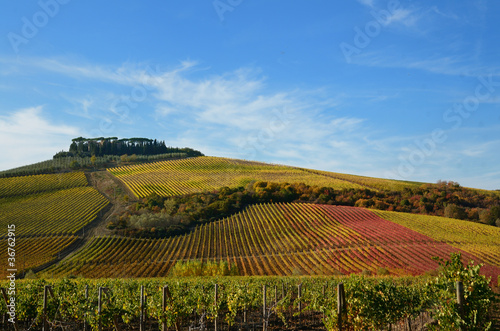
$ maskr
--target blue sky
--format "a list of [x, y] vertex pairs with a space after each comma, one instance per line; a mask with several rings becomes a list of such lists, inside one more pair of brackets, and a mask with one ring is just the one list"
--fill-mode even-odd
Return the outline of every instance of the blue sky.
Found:
[[285, 164], [332, 171], [379, 177], [431, 182], [451, 180], [470, 187], [500, 189], [500, 35], [498, 25], [500, 18], [500, 1], [420, 1], [388, 0], [330, 1], [266, 0], [150, 1], [41, 0], [28, 2], [3, 2], [0, 14], [0, 126], [1, 170], [49, 159], [56, 152], [68, 148], [72, 137], [83, 136], [149, 137], [165, 140], [169, 145], [199, 149], [205, 154]]

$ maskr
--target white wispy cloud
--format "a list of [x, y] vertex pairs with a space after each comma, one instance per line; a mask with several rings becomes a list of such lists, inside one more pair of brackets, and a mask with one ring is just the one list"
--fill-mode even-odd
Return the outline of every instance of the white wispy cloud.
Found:
[[500, 66], [491, 67], [491, 66], [478, 65], [463, 55], [455, 56], [451, 55], [438, 57], [427, 57], [422, 55], [421, 57], [398, 57], [390, 54], [389, 52], [372, 51], [370, 52], [365, 52], [353, 58], [353, 63], [370, 67], [389, 68], [415, 69], [443, 75], [472, 77], [492, 75], [496, 76], [500, 76]]
[[0, 163], [0, 169], [4, 170], [15, 167], [42, 161], [50, 159], [55, 152], [65, 149], [67, 149], [69, 140], [79, 135], [80, 130], [76, 127], [55, 123], [46, 118], [42, 106], [22, 109], [0, 116], [0, 146], [5, 156]]
[[452, 12], [443, 12], [436, 6], [431, 6], [430, 10], [437, 14], [441, 16], [449, 19], [458, 20], [460, 19], [459, 16]]
[[[73, 98], [74, 111], [80, 111], [79, 118], [105, 117], [114, 114], [115, 119], [130, 124], [122, 131], [133, 135], [139, 123], [146, 123], [148, 134], [160, 139], [166, 139], [170, 145], [197, 148], [209, 155], [213, 155], [249, 159], [349, 173], [397, 178], [391, 170], [398, 161], [398, 155], [408, 155], [412, 150], [409, 145], [426, 136], [410, 136], [388, 137], [378, 128], [374, 130], [364, 118], [349, 116], [340, 111], [347, 96], [344, 91], [336, 95], [323, 89], [311, 90], [272, 90], [258, 69], [243, 68], [215, 76], [192, 61], [185, 61], [174, 67], [163, 71], [139, 65], [128, 64], [117, 68], [93, 65], [87, 66], [66, 62], [60, 65], [66, 69], [55, 71], [65, 77], [70, 77], [82, 84], [95, 85], [96, 81], [107, 83], [106, 93], [90, 94], [85, 90]], [[66, 148], [71, 138], [87, 133], [75, 127], [57, 123], [47, 118], [43, 107], [35, 107], [16, 111], [0, 117], [0, 140], [7, 141], [19, 140], [13, 145], [23, 146], [16, 149], [4, 146], [10, 161], [1, 163], [3, 169], [49, 158], [56, 151]], [[411, 179], [434, 181], [438, 179], [456, 180], [451, 175], [460, 173], [451, 168], [457, 158], [473, 158], [477, 148], [470, 143], [456, 147], [446, 143], [415, 169]], [[110, 100], [117, 100], [124, 96], [132, 98], [137, 88], [147, 92], [147, 101], [135, 100], [137, 113], [122, 120], [124, 113], [112, 108]], [[49, 71], [60, 66], [53, 60], [36, 69]], [[493, 145], [486, 145], [481, 148], [482, 154], [492, 153]], [[373, 94], [359, 95], [362, 100], [373, 99]], [[464, 143], [464, 138], [458, 135], [457, 144]]]
[[360, 3], [371, 8], [374, 7], [374, 0], [356, 0]]

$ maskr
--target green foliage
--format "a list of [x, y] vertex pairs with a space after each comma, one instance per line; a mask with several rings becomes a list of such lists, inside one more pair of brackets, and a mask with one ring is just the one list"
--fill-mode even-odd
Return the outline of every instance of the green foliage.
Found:
[[240, 274], [236, 265], [229, 265], [227, 261], [206, 261], [206, 262], [198, 260], [190, 260], [186, 261], [177, 261], [173, 267], [171, 273], [172, 276], [176, 277], [199, 276], [236, 276]]
[[500, 221], [500, 207], [499, 205], [495, 205], [488, 209], [483, 210], [480, 215], [480, 219], [483, 223], [491, 225], [496, 225], [496, 223]]
[[79, 161], [74, 160], [70, 162], [69, 167], [72, 169], [78, 169], [82, 166], [77, 162]]
[[[20, 321], [28, 325], [39, 326], [43, 303], [43, 285], [51, 285], [56, 297], [48, 300], [48, 318], [69, 322], [74, 325], [82, 325], [84, 320], [95, 330], [99, 322], [103, 328], [111, 328], [114, 315], [127, 324], [138, 319], [140, 310], [139, 292], [142, 285], [147, 296], [146, 307], [148, 316], [173, 328], [177, 323], [190, 324], [195, 313], [199, 316], [205, 313], [208, 320], [212, 320], [216, 317], [230, 325], [234, 324], [236, 316], [245, 310], [262, 311], [263, 285], [267, 288], [266, 306], [283, 321], [284, 325], [288, 325], [290, 313], [297, 315], [299, 301], [303, 307], [301, 313], [316, 312], [324, 314], [323, 322], [327, 330], [337, 330], [337, 287], [340, 281], [344, 283], [347, 304], [343, 323], [346, 330], [381, 330], [406, 318], [416, 317], [423, 311], [431, 311], [438, 324], [433, 326], [435, 330], [487, 330], [489, 323], [485, 314], [493, 298], [486, 279], [478, 274], [477, 266], [463, 266], [458, 255], [452, 255], [451, 261], [443, 261], [440, 275], [430, 283], [427, 278], [383, 278], [356, 276], [338, 278], [334, 277], [203, 277], [152, 279], [98, 279], [21, 280], [17, 282], [16, 313]], [[456, 305], [454, 285], [456, 280], [463, 280], [465, 289], [465, 316], [460, 318]], [[226, 273], [229, 268], [221, 263], [213, 263], [204, 268], [212, 273]], [[179, 266], [197, 273], [203, 273], [203, 262], [196, 261]], [[97, 315], [97, 299], [100, 286], [110, 289], [103, 294], [102, 315]], [[166, 310], [162, 308], [162, 289], [167, 286]], [[302, 297], [298, 297], [298, 284], [301, 284]], [[217, 303], [215, 299], [215, 284], [218, 284]], [[7, 311], [3, 304], [0, 308], [1, 315]], [[88, 298], [85, 298], [85, 287], [88, 287]], [[5, 286], [5, 282], [0, 282], [0, 286]]]
[[[461, 259], [461, 253], [457, 254], [452, 254], [450, 261], [445, 261], [437, 259], [440, 263], [441, 268], [439, 276], [432, 282], [428, 285], [429, 291], [429, 295], [434, 303], [433, 308], [434, 312], [434, 316], [438, 323], [436, 330], [491, 330], [491, 321], [488, 320], [488, 313], [491, 306], [495, 299], [495, 294], [489, 286], [490, 280], [479, 273], [480, 269], [482, 265], [473, 265], [473, 261], [468, 265], [464, 265]], [[464, 298], [463, 311], [461, 312], [456, 301], [456, 282], [463, 282], [464, 292]]]
[[55, 158], [72, 156], [87, 157], [94, 155], [98, 156], [113, 155], [124, 155], [128, 154], [133, 155], [137, 154], [146, 155], [152, 155], [178, 153], [182, 153], [188, 156], [203, 156], [201, 152], [188, 148], [181, 148], [167, 147], [164, 141], [160, 141], [146, 138], [129, 138], [119, 139], [116, 137], [109, 137], [87, 138], [79, 137], [73, 139], [68, 152], [62, 151], [53, 156]]
[[458, 206], [454, 204], [449, 204], [445, 207], [444, 212], [444, 216], [450, 218], [463, 219], [467, 219], [467, 214], [464, 208]]

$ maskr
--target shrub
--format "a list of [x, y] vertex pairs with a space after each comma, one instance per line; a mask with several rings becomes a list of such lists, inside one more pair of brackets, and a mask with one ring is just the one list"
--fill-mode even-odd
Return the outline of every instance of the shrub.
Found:
[[204, 262], [200, 260], [190, 260], [186, 261], [177, 261], [173, 268], [170, 275], [178, 277], [199, 276], [236, 276], [240, 274], [236, 265], [229, 265], [228, 261], [214, 262], [210, 261]]
[[[492, 322], [488, 320], [488, 313], [491, 306], [495, 299], [495, 295], [489, 285], [490, 280], [483, 275], [478, 274], [482, 265], [473, 265], [473, 261], [468, 265], [463, 265], [460, 252], [459, 254], [452, 253], [449, 261], [445, 261], [441, 259], [437, 259], [441, 267], [440, 273], [436, 280], [429, 284], [429, 291], [430, 295], [435, 297], [434, 316], [438, 323], [438, 330], [490, 330]], [[463, 305], [463, 312], [460, 312], [458, 305], [456, 303], [456, 284], [460, 280], [463, 284], [465, 301]]]

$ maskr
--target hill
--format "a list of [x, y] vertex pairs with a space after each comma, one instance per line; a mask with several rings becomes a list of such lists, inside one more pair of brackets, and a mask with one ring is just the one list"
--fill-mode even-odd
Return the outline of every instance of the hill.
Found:
[[[64, 256], [67, 251], [75, 249], [82, 240], [84, 228], [92, 224], [105, 211], [110, 202], [95, 189], [89, 185], [83, 171], [73, 173], [29, 176], [6, 178], [0, 178], [0, 226], [2, 230], [0, 234], [0, 241], [1, 257], [7, 262], [7, 229], [9, 225], [15, 225], [15, 254], [18, 268], [21, 274], [27, 270], [39, 267], [59, 257]], [[6, 270], [3, 270], [1, 274], [5, 276]]]
[[52, 159], [3, 171], [0, 171], [0, 177], [24, 176], [40, 174], [57, 173], [78, 170], [94, 170], [98, 169], [102, 170], [108, 167], [113, 167], [124, 164], [150, 162], [154, 161], [189, 157], [204, 156], [201, 152], [188, 147], [182, 148], [167, 146], [165, 142], [146, 138], [125, 138], [109, 137], [89, 138], [79, 137], [73, 139], [68, 151], [61, 151], [55, 154]]
[[[5, 230], [8, 224], [16, 224], [18, 269], [23, 273], [31, 268], [45, 275], [62, 276], [76, 274], [88, 277], [133, 277], [166, 275], [177, 261], [197, 260], [208, 261], [228, 261], [246, 275], [335, 274], [362, 273], [418, 274], [432, 271], [438, 264], [430, 259], [433, 255], [445, 258], [452, 252], [461, 251], [465, 258], [486, 263], [489, 274], [499, 266], [498, 246], [490, 238], [499, 238], [498, 228], [449, 218], [433, 218], [428, 214], [469, 218], [476, 222], [494, 219], [500, 196], [496, 193], [463, 188], [452, 182], [430, 184], [380, 179], [249, 161], [212, 157], [186, 157], [160, 161], [138, 155], [134, 160], [120, 158], [121, 166], [113, 166], [105, 171], [92, 165], [85, 168], [86, 172], [75, 170], [52, 174], [0, 178], [0, 224]], [[444, 233], [435, 224], [442, 224], [455, 235], [449, 237], [434, 237], [438, 233]], [[418, 218], [413, 214], [393, 213], [389, 211], [427, 214]], [[8, 250], [4, 240], [1, 256]], [[409, 251], [419, 252], [415, 257]]]
[[224, 186], [233, 187], [244, 186], [252, 181], [267, 181], [281, 183], [305, 183], [309, 185], [322, 186], [340, 189], [366, 189], [381, 188], [393, 190], [399, 190], [420, 185], [420, 183], [406, 182], [391, 180], [379, 179], [311, 170], [287, 166], [215, 157], [198, 157], [173, 161], [165, 161], [146, 164], [125, 166], [108, 169], [111, 173], [120, 179], [139, 197], [144, 197], [154, 193], [163, 196], [172, 196], [217, 189]]

